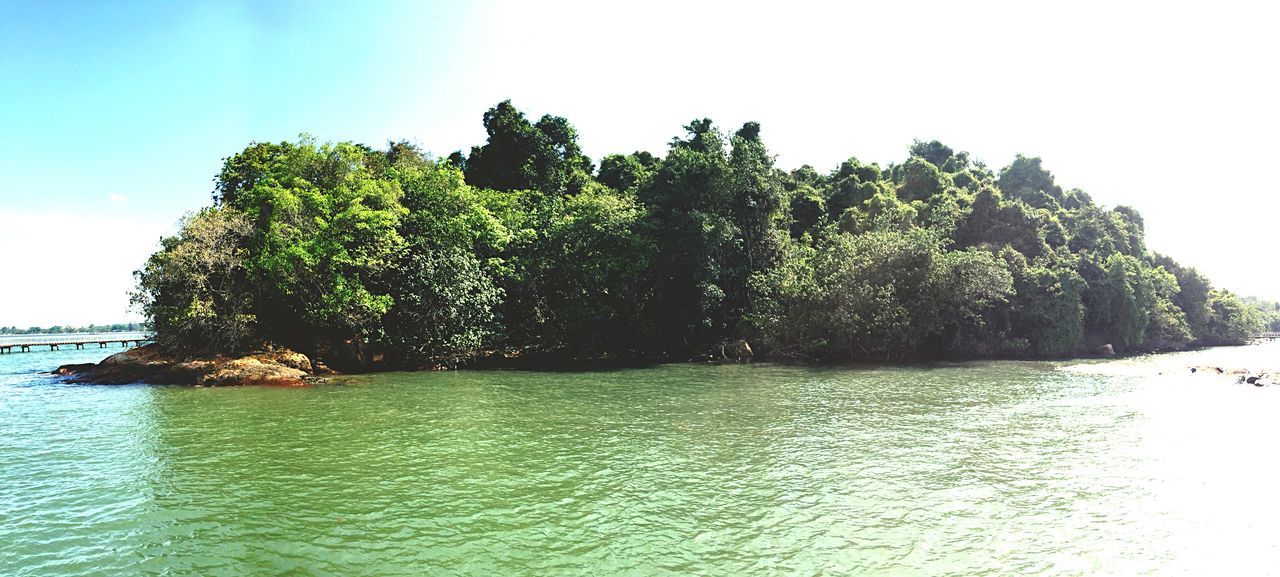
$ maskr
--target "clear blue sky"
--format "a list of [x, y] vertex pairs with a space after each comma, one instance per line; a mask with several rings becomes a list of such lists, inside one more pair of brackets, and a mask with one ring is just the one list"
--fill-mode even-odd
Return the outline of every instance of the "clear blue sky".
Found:
[[376, 145], [405, 137], [440, 155], [483, 141], [481, 114], [506, 97], [531, 114], [558, 113], [577, 125], [589, 155], [647, 149], [658, 153], [689, 119], [708, 115], [727, 128], [754, 119], [784, 168], [808, 162], [825, 171], [850, 155], [881, 163], [902, 160], [910, 140], [936, 138], [1001, 167], [1017, 152], [1040, 155], [1064, 186], [1085, 188], [1102, 204], [1131, 204], [1146, 216], [1150, 246], [1203, 269], [1218, 283], [1241, 292], [1280, 298], [1272, 242], [1251, 237], [1252, 231], [1274, 228], [1280, 195], [1269, 173], [1279, 152], [1273, 57], [1280, 52], [1275, 9], [1242, 2], [1191, 4], [886, 2], [882, 3], [558, 2], [35, 2], [0, 0], [0, 325], [108, 322], [125, 319], [130, 276], [181, 215], [207, 204], [219, 162], [251, 141], [292, 139], [305, 131], [322, 140], [354, 140]]

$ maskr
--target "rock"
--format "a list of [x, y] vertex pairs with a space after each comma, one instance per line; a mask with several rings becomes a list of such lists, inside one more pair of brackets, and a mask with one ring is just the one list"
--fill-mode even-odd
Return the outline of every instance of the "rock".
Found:
[[270, 349], [238, 357], [214, 356], [191, 358], [177, 358], [163, 353], [155, 344], [135, 348], [111, 356], [96, 364], [60, 366], [54, 373], [67, 376], [71, 382], [90, 384], [128, 384], [132, 383], [222, 386], [245, 385], [301, 386], [312, 382], [312, 364], [308, 356], [286, 349]]
[[70, 364], [62, 365], [50, 373], [55, 375], [66, 376], [78, 374], [93, 368], [97, 365], [93, 363], [82, 363], [80, 364]]
[[1245, 382], [1248, 384], [1255, 384], [1259, 381], [1259, 377], [1255, 376], [1250, 376], [1245, 378]]
[[281, 365], [295, 369], [306, 373], [310, 373], [314, 372], [313, 363], [306, 355], [287, 349], [278, 349], [264, 355], [259, 356], [259, 358], [264, 358]]
[[308, 374], [297, 368], [274, 362], [269, 358], [265, 363], [263, 359], [252, 357], [236, 359], [227, 363], [218, 365], [216, 369], [199, 377], [195, 384], [211, 386], [256, 385], [285, 386], [305, 386], [306, 382], [302, 379]]
[[1112, 344], [1105, 344], [1099, 347], [1098, 352], [1101, 356], [1114, 356], [1115, 354], [1114, 348]]

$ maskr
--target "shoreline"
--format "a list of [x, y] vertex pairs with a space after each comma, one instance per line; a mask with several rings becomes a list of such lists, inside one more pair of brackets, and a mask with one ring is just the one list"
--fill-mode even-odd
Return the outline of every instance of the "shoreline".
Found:
[[[668, 364], [711, 365], [766, 363], [788, 366], [829, 368], [916, 367], [941, 364], [992, 361], [1042, 362], [1105, 361], [1219, 348], [1211, 346], [1175, 350], [1126, 354], [1058, 357], [977, 357], [891, 361], [826, 362], [767, 356], [758, 359], [749, 355], [735, 358], [706, 355], [685, 360], [656, 357], [616, 357], [574, 358], [542, 354], [505, 354], [495, 352], [457, 362], [409, 366], [374, 363], [362, 370], [335, 371], [301, 353], [286, 348], [270, 347], [241, 355], [212, 355], [177, 357], [160, 352], [156, 345], [149, 344], [116, 353], [96, 363], [77, 363], [61, 365], [47, 373], [77, 384], [110, 385], [136, 384], [194, 386], [273, 386], [296, 387], [324, 383], [330, 376], [400, 372], [417, 372], [451, 370], [504, 370], [542, 372], [584, 372], [647, 368]], [[1270, 371], [1252, 372], [1246, 369], [1188, 365], [1191, 374], [1212, 374], [1232, 376], [1269, 378]], [[1225, 347], [1251, 346], [1254, 342], [1244, 345], [1221, 345]]]

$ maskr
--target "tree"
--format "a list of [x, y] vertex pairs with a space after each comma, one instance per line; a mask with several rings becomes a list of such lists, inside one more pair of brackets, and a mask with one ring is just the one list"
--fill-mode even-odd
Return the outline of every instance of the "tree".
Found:
[[1210, 293], [1208, 304], [1210, 313], [1204, 343], [1210, 345], [1237, 345], [1246, 344], [1251, 336], [1257, 333], [1262, 328], [1262, 319], [1257, 310], [1244, 304], [1238, 297], [1228, 291], [1214, 291]]
[[[259, 172], [250, 185], [240, 184], [233, 195], [223, 195], [222, 205], [242, 213], [254, 223], [244, 263], [257, 294], [254, 307], [268, 339], [309, 350], [318, 339], [368, 338], [380, 329], [381, 319], [393, 302], [389, 294], [372, 290], [405, 245], [397, 229], [401, 218], [408, 211], [400, 204], [401, 190], [397, 182], [375, 176], [369, 167], [382, 160], [364, 148], [349, 144], [318, 145], [306, 138], [297, 143], [277, 146], [277, 153], [255, 164]], [[245, 160], [238, 155], [228, 160], [228, 166], [241, 166]], [[256, 146], [247, 153], [258, 159]]]
[[638, 199], [651, 211], [653, 226], [649, 227], [660, 264], [651, 276], [655, 291], [650, 310], [657, 326], [659, 346], [690, 352], [702, 350], [727, 335], [730, 324], [723, 281], [726, 259], [735, 251], [734, 239], [739, 235], [731, 211], [733, 197], [728, 186], [730, 170], [722, 136], [706, 118], [686, 125], [687, 138], [673, 140], [667, 155], [649, 183], [638, 192]]
[[905, 201], [920, 200], [926, 200], [935, 195], [940, 194], [949, 183], [949, 179], [933, 164], [921, 157], [912, 157], [901, 167], [902, 179], [898, 192], [899, 196]]
[[[730, 175], [728, 185], [732, 192], [732, 215], [741, 237], [740, 256], [732, 257], [735, 266], [729, 266], [726, 284], [730, 290], [730, 304], [736, 309], [731, 313], [739, 318], [750, 317], [766, 300], [771, 301], [776, 297], [776, 288], [765, 281], [773, 276], [769, 272], [779, 265], [786, 236], [785, 194], [780, 173], [773, 167], [774, 159], [769, 154], [760, 137], [760, 125], [749, 121], [733, 136], [729, 162]], [[740, 327], [737, 332], [755, 332], [755, 327]]]
[[397, 282], [392, 285], [393, 308], [387, 316], [386, 343], [406, 364], [440, 360], [451, 362], [474, 354], [497, 333], [497, 313], [503, 294], [475, 255], [458, 247], [450, 247], [437, 250], [407, 252], [397, 266]]
[[915, 140], [910, 148], [910, 156], [919, 157], [939, 168], [943, 167], [955, 154], [953, 150], [936, 140], [925, 142], [919, 140]]
[[1085, 282], [1073, 269], [1064, 267], [1031, 267], [1016, 276], [1015, 286], [1016, 292], [1012, 329], [1013, 335], [1026, 340], [1028, 351], [1034, 355], [1054, 357], [1069, 355], [1078, 351], [1083, 337], [1084, 325], [1084, 308], [1081, 295]]
[[1034, 207], [1041, 208], [1056, 208], [1063, 197], [1062, 189], [1055, 182], [1052, 174], [1042, 167], [1040, 157], [1028, 157], [1018, 154], [1012, 164], [1000, 170], [997, 185], [1007, 198], [1021, 200]]
[[169, 352], [236, 352], [251, 346], [259, 337], [258, 319], [253, 307], [250, 274], [245, 258], [246, 248], [253, 231], [253, 222], [242, 213], [230, 208], [207, 208], [181, 221], [179, 235], [162, 239], [162, 249], [150, 256], [143, 268], [135, 273], [137, 288], [130, 299], [149, 320], [159, 346]]
[[705, 118], [692, 120], [660, 159], [644, 152], [606, 155], [596, 173], [568, 119], [547, 115], [533, 122], [506, 100], [485, 113], [486, 143], [437, 161], [408, 141], [391, 141], [382, 150], [354, 143], [319, 144], [305, 136], [295, 142], [253, 143], [225, 160], [216, 180], [213, 207], [190, 216], [139, 271], [136, 298], [163, 347], [174, 353], [223, 353], [275, 342], [323, 357], [344, 347], [361, 355], [374, 349], [400, 365], [450, 364], [490, 349], [589, 357], [706, 353], [727, 340], [748, 337], [759, 354], [835, 360], [883, 360], [984, 356], [1064, 356], [1110, 343], [1124, 353], [1243, 342], [1265, 323], [1280, 327], [1280, 308], [1218, 291], [1196, 270], [1147, 251], [1142, 216], [1131, 207], [1103, 208], [1078, 188], [1064, 192], [1038, 158], [1020, 156], [998, 172], [937, 141], [915, 141], [905, 162], [884, 167], [850, 158], [828, 173], [806, 165], [786, 173], [777, 169], [756, 122], [726, 134]]
[[524, 335], [523, 340], [541, 350], [591, 356], [614, 352], [625, 352], [646, 347], [653, 335], [652, 321], [645, 313], [650, 294], [648, 279], [656, 252], [652, 237], [645, 229], [644, 212], [632, 197], [618, 195], [609, 190], [597, 187], [556, 204], [546, 225], [520, 261], [520, 276], [532, 289], [529, 309], [519, 318], [526, 326], [510, 328]]
[[499, 313], [505, 296], [498, 282], [505, 269], [502, 256], [513, 236], [509, 228], [513, 203], [504, 195], [481, 192], [465, 184], [461, 172], [450, 164], [408, 162], [395, 164], [390, 174], [404, 191], [402, 201], [409, 213], [400, 222], [399, 231], [407, 246], [397, 257], [394, 273], [379, 281], [395, 302], [386, 317], [386, 344], [404, 363], [451, 361], [470, 355], [494, 341], [500, 332]]
[[467, 182], [478, 187], [507, 191], [529, 189], [549, 194], [577, 193], [593, 170], [590, 160], [582, 154], [577, 142], [577, 132], [567, 120], [561, 117], [546, 115], [533, 125], [507, 99], [490, 109], [484, 114], [484, 124], [489, 138], [485, 145], [472, 148], [471, 154], [464, 161]]
[[599, 172], [597, 179], [600, 183], [619, 191], [628, 191], [633, 192], [646, 184], [659, 164], [659, 160], [646, 152], [636, 152], [628, 155], [608, 155], [601, 160]]

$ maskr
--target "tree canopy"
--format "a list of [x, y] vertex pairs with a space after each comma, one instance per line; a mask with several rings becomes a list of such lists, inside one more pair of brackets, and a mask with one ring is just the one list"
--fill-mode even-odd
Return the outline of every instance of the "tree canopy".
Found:
[[1074, 355], [1108, 343], [1123, 353], [1242, 343], [1266, 323], [1280, 327], [1280, 307], [1245, 301], [1213, 287], [1199, 272], [1146, 249], [1142, 216], [1130, 207], [1101, 208], [1081, 189], [1064, 190], [1038, 158], [1020, 155], [997, 171], [938, 141], [914, 141], [903, 163], [884, 166], [851, 158], [826, 173], [807, 165], [788, 172], [777, 168], [757, 122], [726, 132], [708, 119], [693, 119], [660, 155], [642, 151], [603, 156], [597, 169], [578, 144], [578, 132], [564, 117], [545, 115], [533, 123], [508, 100], [483, 114], [487, 142], [439, 160], [402, 141], [377, 149], [354, 143], [319, 143], [307, 136], [294, 142], [254, 143], [226, 159], [216, 179], [213, 206], [189, 216], [137, 274], [136, 299], [162, 346], [177, 352], [226, 352], [274, 343], [300, 348], [335, 366], [380, 357], [401, 365], [452, 362], [489, 350], [576, 357], [688, 358], [740, 337], [774, 357], [836, 361], [996, 356], [1037, 357]]

